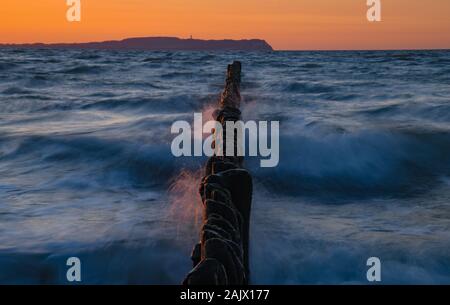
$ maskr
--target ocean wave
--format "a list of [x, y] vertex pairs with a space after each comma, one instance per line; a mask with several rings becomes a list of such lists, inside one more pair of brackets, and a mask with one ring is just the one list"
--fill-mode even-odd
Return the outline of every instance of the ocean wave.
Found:
[[18, 66], [18, 65], [14, 63], [0, 62], [0, 71], [6, 71], [14, 68]]
[[161, 75], [161, 78], [166, 79], [173, 79], [180, 78], [184, 79], [186, 78], [190, 78], [195, 75], [191, 72], [169, 72], [171, 73], [166, 73]]
[[[61, 279], [66, 279], [66, 271], [58, 266], [65, 266], [68, 257], [75, 255], [85, 264], [92, 267], [83, 270], [83, 284], [127, 284], [131, 285], [138, 284], [153, 284], [157, 285], [181, 283], [183, 276], [189, 272], [189, 253], [184, 253], [183, 249], [169, 238], [166, 230], [148, 225], [149, 231], [160, 232], [160, 238], [132, 240], [125, 240], [96, 242], [95, 244], [80, 245], [76, 243], [66, 244], [64, 249], [48, 249], [37, 251], [24, 252], [9, 250], [0, 253], [0, 267], [2, 271], [0, 275], [0, 283], [5, 284], [55, 285], [63, 283]], [[23, 268], [23, 266], [30, 266], [30, 268]]]
[[85, 53], [83, 53], [75, 57], [75, 59], [84, 60], [94, 60], [101, 59], [102, 57], [101, 55], [89, 52]]
[[131, 98], [124, 97], [112, 99], [107, 99], [93, 102], [93, 103], [83, 105], [81, 109], [95, 109], [114, 110], [123, 109], [121, 110], [139, 111], [144, 110], [163, 113], [178, 112], [182, 111], [185, 112], [193, 112], [197, 109], [201, 109], [206, 104], [211, 101], [214, 97], [210, 96], [201, 96], [179, 95], [177, 96], [162, 97], [157, 98], [139, 97], [129, 97]]
[[450, 121], [450, 104], [432, 103], [426, 104], [415, 102], [399, 102], [387, 104], [383, 104], [373, 107], [369, 107], [366, 109], [354, 111], [356, 113], [361, 114], [371, 119], [377, 118], [398, 117], [406, 117], [415, 118], [423, 120], [423, 124], [427, 119], [428, 123], [446, 122]]
[[166, 61], [166, 59], [158, 57], [148, 57], [144, 59], [143, 58], [142, 62], [147, 63], [161, 63]]
[[342, 92], [336, 91], [335, 92], [323, 93], [317, 96], [322, 100], [332, 101], [336, 101], [340, 102], [342, 101], [357, 100], [363, 97], [362, 96], [361, 94], [360, 94], [343, 91]]
[[301, 67], [307, 69], [313, 69], [322, 68], [323, 66], [319, 64], [313, 63], [307, 63], [300, 66]]
[[306, 93], [304, 94], [313, 93], [325, 93], [332, 92], [335, 90], [333, 87], [321, 84], [322, 83], [301, 82], [291, 82], [284, 86], [284, 90], [289, 92], [298, 93]]
[[57, 73], [68, 74], [95, 74], [99, 73], [103, 71], [103, 67], [98, 65], [81, 65], [72, 68], [62, 69], [64, 70], [57, 71]]
[[403, 131], [364, 131], [353, 133], [338, 133], [319, 136], [310, 134], [283, 136], [280, 145], [281, 149], [280, 164], [276, 169], [264, 169], [252, 168], [261, 182], [270, 189], [286, 194], [312, 196], [334, 196], [338, 195], [345, 198], [355, 196], [411, 196], [418, 193], [425, 192], [440, 182], [442, 177], [450, 176], [450, 133], [435, 133]]
[[252, 173], [255, 188], [252, 215], [253, 235], [251, 256], [252, 284], [365, 283], [366, 258], [380, 254], [385, 269], [383, 283], [449, 283], [448, 237], [450, 162], [448, 63], [449, 51], [321, 52], [219, 53], [185, 52], [137, 52], [0, 49], [0, 75], [0, 232], [0, 276], [1, 283], [59, 283], [66, 278], [56, 266], [62, 265], [67, 254], [78, 256], [91, 267], [83, 277], [84, 283], [179, 283], [190, 268], [189, 253], [199, 234], [193, 223], [201, 218], [198, 188], [206, 158], [174, 158], [170, 150], [170, 125], [177, 120], [192, 120], [192, 114], [203, 110], [208, 119], [225, 83], [225, 67], [230, 61], [241, 60], [243, 64], [242, 107], [244, 120], [280, 120], [280, 164], [274, 168], [260, 168], [259, 158], [246, 158], [245, 165]]
[[11, 87], [2, 91], [2, 94], [9, 95], [22, 95], [31, 94], [34, 92], [30, 90], [18, 87]]
[[68, 139], [64, 136], [35, 136], [18, 139], [10, 138], [6, 139], [16, 148], [0, 154], [0, 161], [20, 164], [24, 160], [33, 160], [37, 162], [34, 170], [38, 171], [51, 165], [63, 168], [78, 164], [83, 169], [80, 173], [75, 175], [75, 181], [89, 180], [94, 181], [98, 184], [108, 184], [115, 183], [119, 185], [128, 184], [132, 186], [162, 187], [168, 185], [171, 179], [180, 168], [193, 166], [202, 160], [188, 160], [176, 159], [171, 153], [169, 144], [162, 144], [140, 145], [126, 139], [104, 139], [93, 136], [72, 136]]

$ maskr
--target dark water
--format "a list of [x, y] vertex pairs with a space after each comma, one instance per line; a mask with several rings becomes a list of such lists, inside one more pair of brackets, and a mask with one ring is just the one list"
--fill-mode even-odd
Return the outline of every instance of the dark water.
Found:
[[81, 257], [83, 283], [179, 283], [190, 268], [189, 253], [198, 235], [199, 198], [195, 195], [204, 158], [175, 159], [170, 152], [170, 126], [176, 119], [192, 120], [193, 111], [210, 113], [223, 86], [226, 65], [235, 59], [243, 62], [244, 118], [258, 120], [277, 120], [281, 121], [280, 164], [277, 168], [259, 168], [259, 160], [249, 159], [247, 165], [256, 178], [252, 224], [251, 266], [253, 283], [269, 284], [366, 283], [366, 260], [373, 255], [381, 258], [383, 283], [450, 283], [450, 51], [217, 53], [123, 52], [2, 49], [0, 53], [0, 283], [65, 283], [66, 259], [71, 256]]

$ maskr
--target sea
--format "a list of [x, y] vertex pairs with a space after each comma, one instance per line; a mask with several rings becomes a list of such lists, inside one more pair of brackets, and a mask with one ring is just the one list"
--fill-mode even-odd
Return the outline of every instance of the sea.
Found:
[[77, 257], [81, 262], [82, 284], [179, 284], [192, 267], [190, 256], [193, 245], [198, 241], [201, 222], [201, 204], [198, 189], [207, 157], [173, 157], [171, 125], [178, 120], [193, 121], [194, 111], [210, 116], [224, 87], [227, 63], [242, 61], [242, 114], [244, 120], [280, 121], [280, 161], [276, 168], [261, 168], [258, 157], [247, 157], [245, 165], [255, 179], [251, 220], [250, 260], [251, 284], [368, 284], [368, 259], [374, 257], [380, 260], [382, 284], [450, 284], [450, 51], [388, 51], [160, 52], [4, 48], [0, 52], [0, 284], [67, 284], [68, 258]]

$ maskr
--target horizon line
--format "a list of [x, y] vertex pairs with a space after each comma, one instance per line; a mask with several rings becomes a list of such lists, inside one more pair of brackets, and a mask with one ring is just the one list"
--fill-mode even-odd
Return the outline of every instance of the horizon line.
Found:
[[242, 38], [238, 39], [228, 38], [222, 38], [210, 39], [189, 37], [185, 38], [184, 37], [172, 36], [159, 35], [157, 36], [133, 36], [122, 38], [102, 40], [85, 41], [75, 42], [16, 42], [12, 43], [4, 42], [0, 42], [0, 46], [12, 46], [41, 45], [46, 45], [51, 47], [51, 45], [66, 44], [79, 44], [102, 43], [116, 41], [122, 41], [130, 39], [149, 38], [173, 38], [183, 40], [191, 40], [214, 41], [224, 41], [229, 40], [231, 41], [260, 40], [265, 42], [271, 46], [274, 52], [287, 52], [291, 51], [296, 52], [309, 52], [346, 51], [445, 51], [450, 50], [450, 47], [446, 48], [436, 47], [422, 47], [412, 48], [408, 47], [404, 48], [357, 48], [353, 49], [345, 48], [334, 48], [326, 49], [328, 48], [308, 49], [275, 49], [266, 39], [262, 38]]

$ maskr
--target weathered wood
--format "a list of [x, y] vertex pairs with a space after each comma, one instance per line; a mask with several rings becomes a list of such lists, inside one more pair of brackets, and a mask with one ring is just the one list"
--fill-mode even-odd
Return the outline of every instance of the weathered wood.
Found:
[[[235, 152], [234, 156], [212, 156], [206, 165], [205, 176], [202, 180], [200, 187], [200, 193], [203, 205], [203, 224], [200, 243], [195, 246], [192, 255], [194, 268], [187, 276], [183, 283], [187, 285], [244, 285], [249, 283], [249, 232], [252, 195], [252, 178], [248, 171], [243, 168], [243, 157], [238, 157]], [[241, 119], [240, 104], [241, 62], [235, 62], [228, 67], [226, 84], [219, 103], [219, 108], [215, 113], [215, 119], [222, 124], [224, 132], [226, 129], [226, 122], [231, 121], [235, 122]], [[225, 152], [229, 149], [237, 152], [237, 135], [235, 130], [233, 147], [226, 147], [226, 141], [223, 142]], [[223, 138], [227, 138], [225, 132]]]

